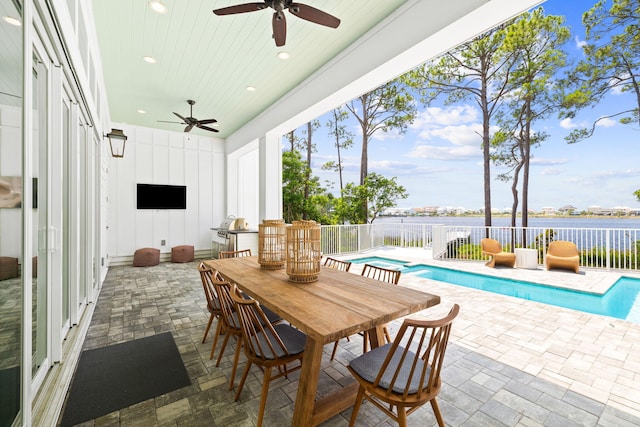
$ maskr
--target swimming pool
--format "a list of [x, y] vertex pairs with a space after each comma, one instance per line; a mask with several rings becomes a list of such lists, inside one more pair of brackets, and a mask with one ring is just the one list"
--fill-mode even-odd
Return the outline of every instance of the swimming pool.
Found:
[[429, 279], [491, 292], [595, 314], [608, 316], [626, 320], [640, 324], [640, 279], [622, 277], [603, 295], [560, 288], [523, 281], [519, 281], [422, 264], [408, 266], [407, 262], [403, 261], [380, 257], [367, 257], [349, 260], [355, 263], [367, 263], [387, 268], [399, 269], [405, 274], [410, 274]]

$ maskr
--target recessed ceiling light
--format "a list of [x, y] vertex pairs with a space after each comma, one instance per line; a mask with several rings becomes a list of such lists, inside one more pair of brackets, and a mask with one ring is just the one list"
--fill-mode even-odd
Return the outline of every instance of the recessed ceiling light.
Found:
[[150, 8], [154, 11], [160, 14], [163, 14], [167, 12], [167, 7], [159, 0], [153, 0], [148, 3]]
[[18, 27], [22, 25], [20, 20], [16, 18], [8, 16], [3, 16], [2, 19], [9, 24]]
[[277, 55], [278, 58], [281, 59], [285, 60], [289, 58], [290, 56], [288, 52], [279, 52]]
[[246, 90], [251, 92], [256, 91], [256, 88], [252, 86], [248, 86], [247, 85]]
[[143, 58], [146, 62], [151, 64], [155, 64], [157, 61], [154, 57], [148, 56], [144, 56]]
[[139, 109], [136, 111], [140, 114], [146, 114], [146, 111], [141, 109]]

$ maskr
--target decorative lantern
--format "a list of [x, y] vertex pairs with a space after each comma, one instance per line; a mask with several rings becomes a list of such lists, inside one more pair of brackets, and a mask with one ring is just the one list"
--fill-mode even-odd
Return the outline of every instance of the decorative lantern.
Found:
[[262, 269], [274, 270], [284, 268], [286, 261], [286, 224], [281, 218], [276, 220], [264, 220], [259, 224], [258, 241], [258, 262]]
[[124, 156], [125, 145], [126, 143], [127, 137], [122, 130], [118, 129], [112, 129], [112, 131], [105, 135], [109, 140], [111, 149], [112, 157], [121, 158]]
[[314, 221], [295, 221], [286, 229], [287, 239], [287, 244], [286, 271], [290, 281], [300, 283], [309, 283], [317, 280], [320, 271], [321, 251], [320, 240], [321, 230], [320, 225]]

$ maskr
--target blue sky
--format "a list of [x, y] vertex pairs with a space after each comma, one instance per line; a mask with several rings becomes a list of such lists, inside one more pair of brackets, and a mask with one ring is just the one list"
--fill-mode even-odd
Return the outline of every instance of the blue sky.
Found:
[[[640, 146], [637, 142], [640, 135], [637, 124], [624, 126], [610, 120], [602, 123], [591, 138], [569, 146], [563, 138], [577, 125], [590, 126], [592, 120], [607, 114], [619, 111], [621, 106], [634, 104], [629, 94], [613, 94], [596, 108], [582, 111], [575, 119], [562, 121], [554, 117], [537, 125], [551, 136], [541, 145], [533, 149], [529, 191], [529, 207], [537, 211], [544, 207], [559, 208], [569, 204], [581, 209], [596, 205], [603, 207], [627, 206], [634, 208], [640, 207], [632, 193], [640, 187]], [[478, 209], [484, 206], [482, 156], [479, 136], [475, 133], [481, 128], [481, 113], [472, 103], [449, 106], [444, 105], [421, 108], [417, 119], [405, 135], [377, 134], [369, 144], [369, 171], [379, 173], [387, 177], [397, 177], [398, 182], [406, 188], [410, 198], [399, 201], [398, 207], [450, 206]], [[542, 5], [546, 13], [565, 16], [567, 25], [571, 28], [572, 39], [567, 45], [568, 54], [577, 58], [582, 55], [580, 46], [585, 37], [580, 15], [596, 1], [583, 1], [549, 0]], [[313, 173], [323, 181], [334, 181], [337, 194], [339, 179], [337, 173], [322, 171], [319, 166], [326, 161], [336, 159], [335, 148], [325, 125], [329, 116], [318, 117], [323, 126], [313, 134], [318, 152], [313, 155]], [[354, 146], [345, 153], [345, 182], [358, 182], [361, 147], [357, 126], [354, 122], [350, 128], [356, 135]], [[509, 184], [492, 179], [492, 206], [499, 209], [511, 207], [512, 201]], [[501, 170], [492, 165], [492, 175], [497, 175]]]

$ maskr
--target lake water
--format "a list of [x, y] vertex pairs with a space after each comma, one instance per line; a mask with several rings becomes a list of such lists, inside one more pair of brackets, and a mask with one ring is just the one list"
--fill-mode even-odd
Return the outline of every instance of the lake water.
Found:
[[[640, 229], [640, 217], [612, 218], [614, 217], [535, 217], [529, 219], [529, 227], [562, 228], [595, 228], [618, 229]], [[379, 217], [373, 223], [413, 223], [437, 225], [466, 226], [484, 226], [484, 217], [468, 217], [443, 216], [439, 217]], [[492, 220], [492, 226], [497, 227], [509, 227], [511, 223], [510, 217], [494, 217]], [[520, 226], [521, 222], [519, 217], [515, 225]]]

